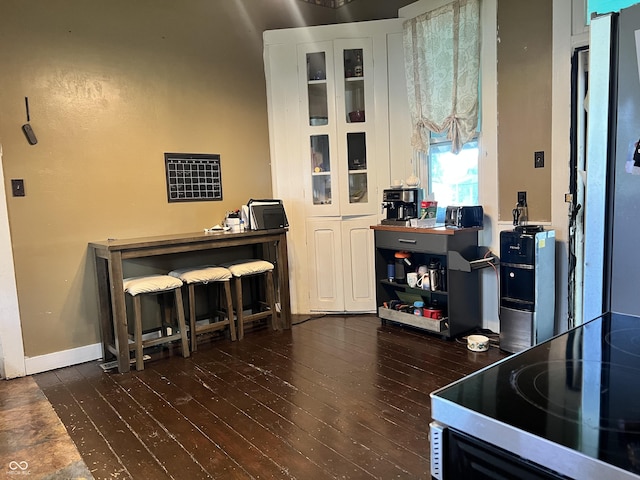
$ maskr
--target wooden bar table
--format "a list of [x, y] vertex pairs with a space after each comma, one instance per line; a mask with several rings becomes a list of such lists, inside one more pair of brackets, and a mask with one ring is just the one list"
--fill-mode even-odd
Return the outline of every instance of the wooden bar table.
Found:
[[104, 359], [107, 360], [109, 353], [116, 355], [119, 372], [124, 373], [130, 370], [126, 308], [123, 286], [123, 261], [132, 259], [210, 250], [217, 250], [230, 247], [275, 245], [276, 260], [275, 265], [278, 282], [281, 326], [288, 330], [291, 326], [290, 297], [286, 229], [275, 229], [271, 230], [251, 230], [239, 233], [223, 232], [201, 232], [126, 239], [112, 239], [89, 243], [89, 247], [94, 251], [100, 320]]

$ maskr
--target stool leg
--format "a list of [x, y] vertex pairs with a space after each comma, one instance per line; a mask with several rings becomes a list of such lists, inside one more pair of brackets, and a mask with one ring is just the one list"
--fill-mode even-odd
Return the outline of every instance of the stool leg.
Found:
[[238, 340], [242, 340], [244, 336], [244, 328], [243, 307], [242, 288], [242, 284], [241, 277], [234, 277], [235, 288], [236, 292], [236, 305], [237, 327], [237, 334]]
[[230, 333], [232, 341], [235, 341], [237, 337], [236, 334], [236, 330], [234, 318], [234, 313], [231, 293], [230, 282], [228, 281], [224, 281], [224, 291], [225, 299], [226, 303], [227, 315], [229, 322]]
[[175, 301], [177, 313], [178, 324], [181, 334], [181, 341], [183, 357], [189, 357], [190, 355], [185, 319], [184, 314], [184, 308], [183, 304], [181, 288], [177, 288], [174, 290], [175, 294]]
[[135, 354], [136, 360], [136, 370], [140, 371], [144, 369], [144, 365], [142, 332], [141, 300], [139, 295], [133, 296], [134, 322]]
[[266, 297], [271, 313], [271, 325], [273, 330], [279, 330], [279, 325], [275, 304], [274, 286], [273, 275], [272, 271], [267, 271], [266, 284]]
[[158, 294], [158, 300], [160, 307], [161, 314], [161, 318], [162, 334], [166, 336], [170, 334], [170, 329], [172, 329], [172, 325], [171, 314], [172, 314], [170, 301], [165, 297], [165, 292]]
[[191, 349], [192, 352], [195, 352], [197, 348], [196, 320], [195, 297], [195, 288], [194, 284], [187, 284], [188, 299], [189, 319], [190, 327]]

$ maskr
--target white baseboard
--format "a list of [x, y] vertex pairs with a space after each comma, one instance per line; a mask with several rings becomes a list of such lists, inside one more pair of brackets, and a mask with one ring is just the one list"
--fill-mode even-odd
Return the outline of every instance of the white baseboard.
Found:
[[100, 359], [103, 355], [101, 342], [95, 344], [33, 357], [25, 357], [25, 362], [26, 374], [29, 375], [56, 369]]

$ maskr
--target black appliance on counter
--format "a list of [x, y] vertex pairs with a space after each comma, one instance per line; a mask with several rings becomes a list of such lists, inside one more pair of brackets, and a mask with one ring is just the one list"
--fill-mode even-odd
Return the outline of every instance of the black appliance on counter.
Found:
[[483, 228], [484, 213], [482, 206], [447, 206], [445, 213], [445, 226], [450, 227], [462, 228], [477, 227]]
[[410, 226], [410, 220], [418, 217], [420, 203], [419, 192], [419, 188], [392, 188], [383, 190], [382, 210], [386, 210], [386, 218], [382, 219], [381, 224], [386, 225]]
[[540, 225], [522, 225], [516, 227], [511, 231], [501, 231], [500, 236], [500, 348], [508, 352], [515, 353], [552, 337], [554, 332], [555, 286], [555, 230], [546, 230]]
[[640, 479], [640, 411], [637, 400], [640, 396], [640, 317], [608, 313], [525, 351], [508, 357], [486, 368], [431, 394], [433, 422], [431, 426], [431, 473], [437, 480], [502, 478], [509, 479]]

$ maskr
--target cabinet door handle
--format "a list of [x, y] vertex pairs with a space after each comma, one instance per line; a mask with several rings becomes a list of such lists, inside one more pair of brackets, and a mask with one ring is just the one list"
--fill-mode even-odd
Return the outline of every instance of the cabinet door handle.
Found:
[[414, 239], [414, 240], [407, 239], [403, 239], [402, 238], [398, 239], [399, 244], [400, 243], [415, 244], [418, 242]]

